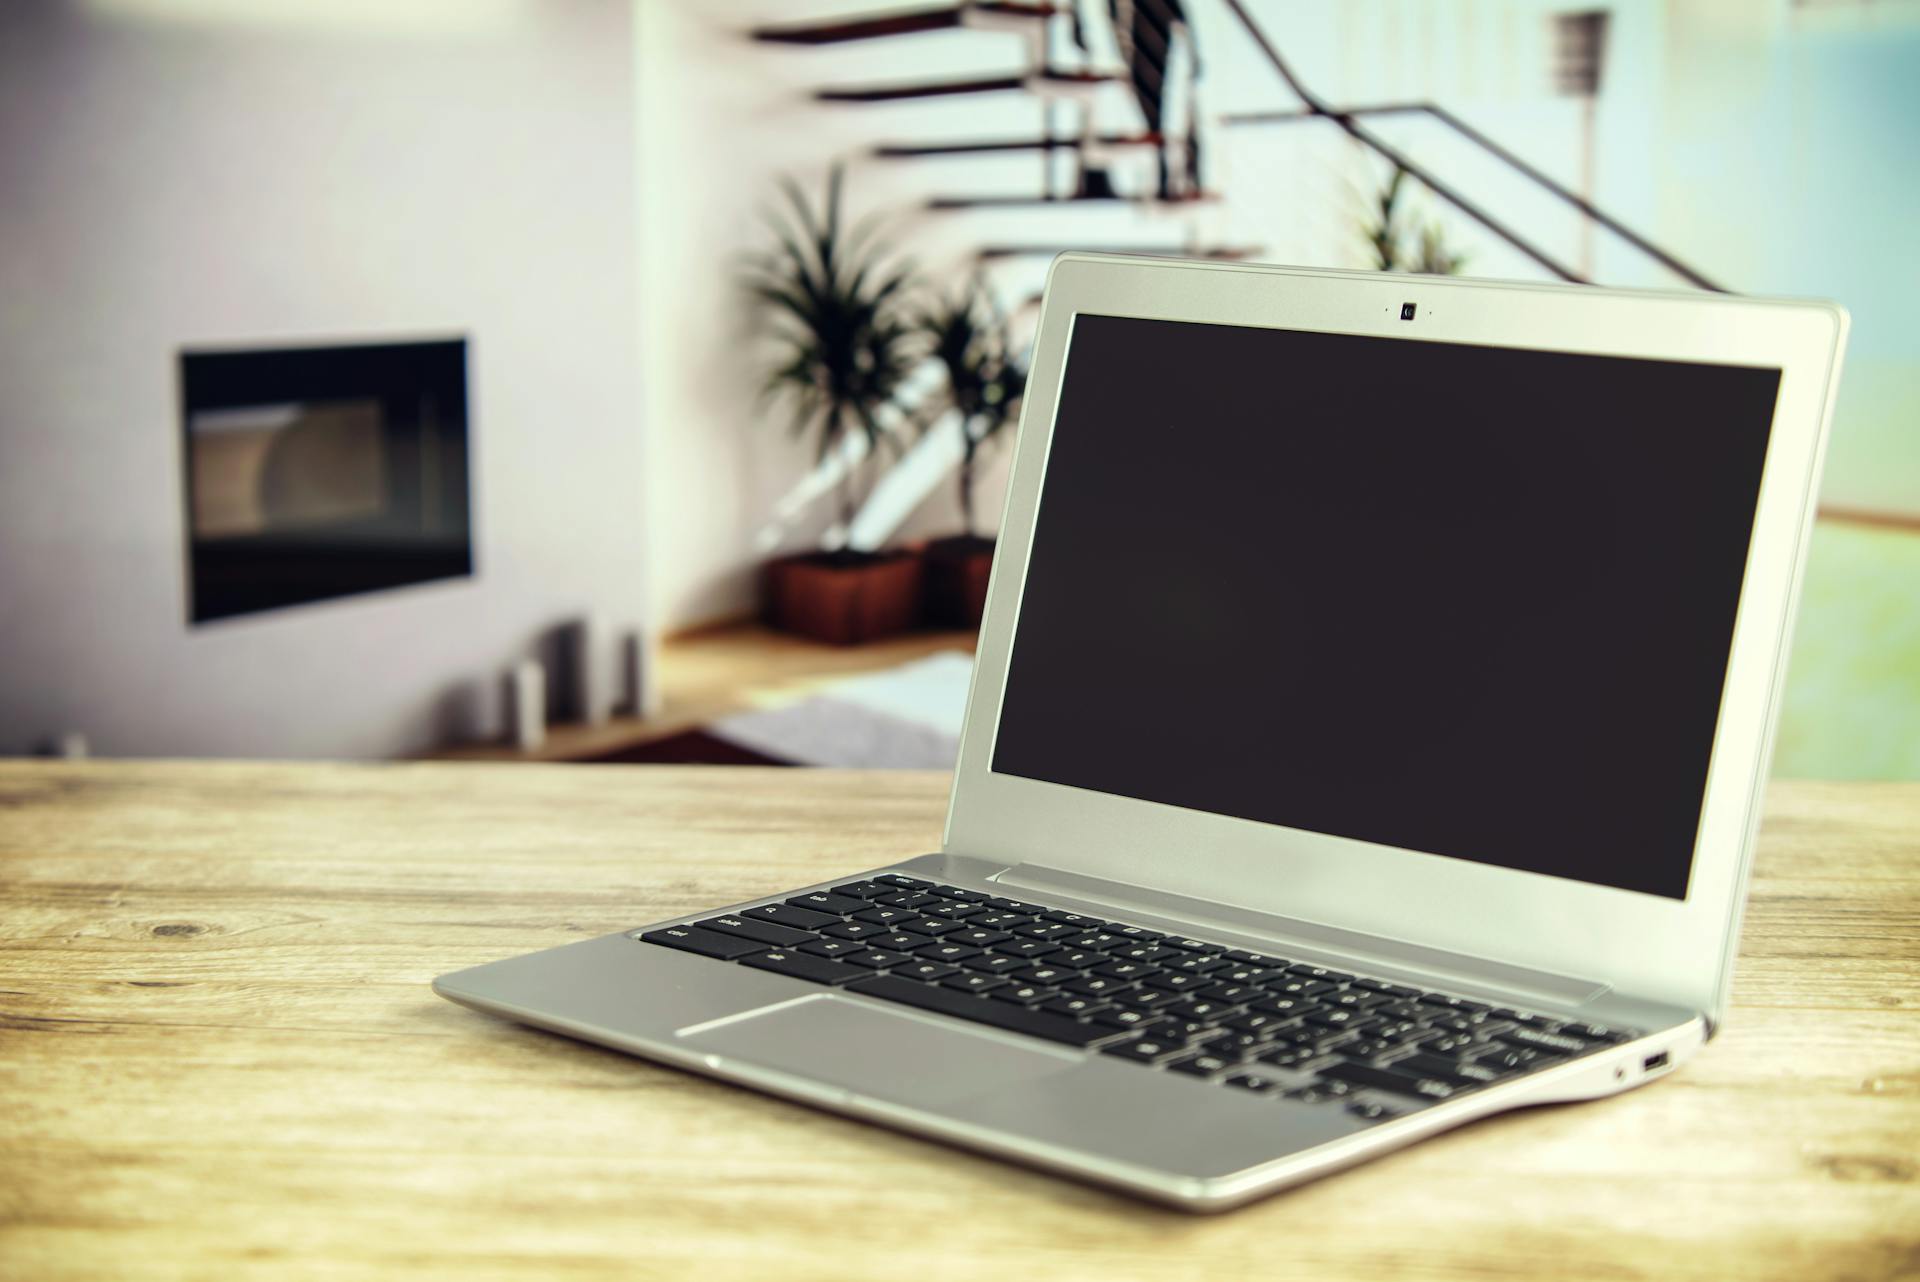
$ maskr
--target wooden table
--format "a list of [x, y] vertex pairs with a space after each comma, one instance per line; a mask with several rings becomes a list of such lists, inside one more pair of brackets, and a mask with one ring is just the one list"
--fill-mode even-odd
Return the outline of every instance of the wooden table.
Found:
[[862, 869], [937, 844], [946, 781], [940, 774], [462, 764], [353, 766], [0, 762], [0, 1275], [7, 1278], [458, 1277], [745, 1279], [1184, 1279], [1864, 1278], [1920, 1273], [1920, 785], [1778, 784], [1772, 793], [1732, 1017], [1723, 1036], [1671, 1080], [1615, 1099], [1504, 1116], [1220, 1218], [1195, 1219], [480, 1016], [431, 996], [428, 979], [447, 970]]

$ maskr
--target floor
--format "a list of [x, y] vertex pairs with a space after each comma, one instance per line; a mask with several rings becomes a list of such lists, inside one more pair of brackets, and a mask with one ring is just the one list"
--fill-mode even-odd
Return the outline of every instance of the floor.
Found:
[[690, 730], [732, 713], [789, 702], [841, 678], [894, 667], [948, 649], [974, 650], [977, 635], [971, 630], [918, 631], [854, 647], [827, 645], [771, 630], [757, 623], [738, 623], [685, 634], [661, 642], [657, 666], [660, 685], [659, 712], [644, 718], [620, 716], [599, 725], [552, 725], [542, 748], [525, 752], [507, 743], [462, 745], [424, 754], [431, 759], [557, 761], [591, 759]]

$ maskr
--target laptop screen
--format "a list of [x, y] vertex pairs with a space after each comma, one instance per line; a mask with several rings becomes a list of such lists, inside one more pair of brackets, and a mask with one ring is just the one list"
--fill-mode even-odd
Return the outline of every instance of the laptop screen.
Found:
[[991, 763], [1004, 774], [1662, 896], [1684, 898], [1780, 371], [1082, 314], [1074, 324]]

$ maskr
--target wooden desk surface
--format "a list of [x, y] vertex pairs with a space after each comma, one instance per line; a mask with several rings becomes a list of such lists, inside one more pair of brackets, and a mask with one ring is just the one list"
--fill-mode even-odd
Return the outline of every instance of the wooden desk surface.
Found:
[[1665, 1082], [1611, 1100], [1508, 1114], [1220, 1218], [1196, 1219], [494, 1020], [435, 999], [426, 985], [439, 972], [822, 879], [937, 846], [946, 779], [939, 774], [463, 764], [353, 766], [0, 762], [0, 1276], [22, 1279], [397, 1276], [730, 1279], [1185, 1279], [1862, 1278], [1920, 1274], [1920, 786], [1781, 784], [1772, 791], [1731, 1022], [1695, 1063]]

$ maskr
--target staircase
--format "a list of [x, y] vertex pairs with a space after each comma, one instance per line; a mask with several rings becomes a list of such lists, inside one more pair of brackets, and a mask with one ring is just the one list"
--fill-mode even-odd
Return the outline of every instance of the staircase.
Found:
[[[1030, 135], [931, 141], [900, 139], [876, 143], [867, 154], [873, 161], [907, 165], [950, 158], [1030, 154], [1042, 161], [1035, 190], [937, 193], [923, 202], [927, 213], [955, 217], [1009, 210], [1117, 210], [1149, 229], [1173, 228], [1175, 239], [1090, 243], [1064, 233], [1057, 239], [979, 240], [972, 256], [981, 266], [1025, 260], [1037, 263], [1069, 249], [1227, 260], [1257, 259], [1263, 251], [1258, 244], [1226, 243], [1205, 233], [1200, 215], [1221, 205], [1224, 192], [1210, 191], [1163, 198], [1154, 193], [1111, 193], [1085, 183], [1089, 166], [1163, 143], [1157, 133], [1094, 128], [1094, 105], [1115, 98], [1133, 110], [1133, 87], [1127, 74], [1062, 64], [1057, 35], [1073, 18], [1070, 4], [1039, 0], [959, 0], [948, 5], [754, 28], [751, 39], [773, 45], [818, 47], [946, 31], [995, 31], [1019, 36], [1028, 48], [1025, 68], [974, 77], [819, 87], [811, 96], [826, 109], [991, 95], [1025, 95], [1034, 101], [1043, 128]], [[1418, 102], [1353, 107], [1331, 103], [1306, 86], [1241, 0], [1187, 0], [1188, 6], [1219, 5], [1273, 71], [1288, 104], [1283, 109], [1225, 116], [1215, 122], [1220, 129], [1328, 124], [1415, 179], [1429, 192], [1558, 279], [1585, 284], [1582, 274], [1379, 133], [1370, 122], [1382, 116], [1417, 114], [1444, 127], [1511, 171], [1692, 286], [1718, 291], [1710, 279], [1435, 104]], [[919, 452], [922, 464], [888, 480], [884, 508], [855, 521], [855, 546], [879, 546], [925, 494], [944, 481], [951, 450], [937, 441]], [[825, 473], [853, 465], [853, 459], [829, 458], [807, 485], [818, 490]], [[1071, 163], [1071, 181], [1059, 183], [1055, 159]], [[1017, 312], [1030, 312], [1038, 294], [1018, 299]], [[957, 422], [942, 422], [931, 433], [958, 432]], [[1079, 127], [1058, 127], [1062, 113]], [[1165, 0], [1132, 0], [1148, 7]]]

